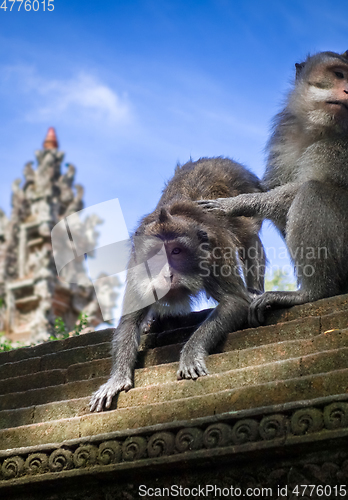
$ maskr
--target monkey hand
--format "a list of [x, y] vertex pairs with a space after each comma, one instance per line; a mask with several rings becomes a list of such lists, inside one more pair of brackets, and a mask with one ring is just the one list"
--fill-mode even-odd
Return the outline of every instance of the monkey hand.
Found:
[[128, 377], [122, 376], [118, 374], [113, 374], [107, 382], [100, 387], [92, 396], [90, 402], [90, 411], [92, 412], [96, 411], [101, 412], [104, 408], [109, 409], [111, 405], [112, 400], [115, 395], [123, 390], [126, 392], [133, 386], [131, 379]]
[[246, 210], [248, 207], [248, 198], [243, 197], [246, 196], [242, 194], [235, 197], [227, 198], [219, 198], [212, 200], [197, 200], [198, 205], [202, 207], [205, 211], [214, 213], [218, 212], [222, 212], [228, 215], [236, 216], [245, 215]]
[[177, 372], [177, 379], [196, 379], [200, 376], [206, 375], [209, 373], [207, 369], [205, 364], [204, 357], [205, 353], [190, 346], [188, 341], [181, 353], [179, 365], [179, 369]]
[[197, 202], [205, 211], [210, 212], [217, 212], [215, 211], [225, 212], [225, 213], [229, 211], [229, 204], [225, 202], [230, 200], [230, 198], [224, 199], [226, 198], [217, 198], [219, 199], [207, 200], [198, 200]]
[[274, 294], [271, 292], [266, 292], [261, 295], [255, 298], [252, 302], [249, 308], [249, 323], [251, 327], [256, 327], [265, 323], [265, 314], [267, 310], [269, 310], [274, 302]]

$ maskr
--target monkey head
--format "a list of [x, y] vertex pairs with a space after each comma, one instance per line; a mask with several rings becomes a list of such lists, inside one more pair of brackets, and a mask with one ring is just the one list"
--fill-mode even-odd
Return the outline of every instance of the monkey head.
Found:
[[136, 257], [136, 262], [146, 262], [150, 277], [150, 282], [145, 275], [143, 281], [137, 283], [137, 287], [146, 294], [151, 290], [155, 291], [157, 300], [153, 307], [162, 315], [168, 309], [172, 315], [174, 310], [178, 314], [185, 314], [190, 311], [192, 298], [197, 296], [204, 287], [204, 282], [200, 275], [199, 260], [199, 248], [201, 243], [207, 239], [207, 235], [197, 223], [190, 218], [179, 215], [172, 215], [167, 208], [161, 208], [150, 221], [145, 219], [133, 238]]
[[341, 55], [333, 52], [324, 52], [308, 57], [306, 61], [296, 65], [296, 78], [294, 88], [289, 97], [289, 101], [288, 110], [296, 116], [307, 127], [311, 127], [321, 132], [322, 128], [331, 130], [333, 134], [340, 133], [346, 134], [348, 131], [348, 51]]

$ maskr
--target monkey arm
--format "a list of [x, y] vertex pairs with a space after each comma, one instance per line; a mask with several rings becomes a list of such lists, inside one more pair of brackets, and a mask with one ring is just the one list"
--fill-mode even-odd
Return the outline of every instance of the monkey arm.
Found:
[[104, 407], [109, 410], [114, 396], [123, 390], [127, 392], [133, 385], [133, 372], [137, 354], [140, 337], [138, 324], [139, 322], [139, 311], [122, 317], [118, 326], [114, 333], [112, 344], [112, 355], [113, 361], [111, 374], [109, 380], [98, 389], [92, 396], [90, 402], [90, 412], [96, 411], [101, 412]]
[[297, 192], [301, 185], [300, 183], [290, 183], [277, 187], [269, 191], [265, 192], [241, 194], [235, 197], [229, 198], [219, 198], [215, 200], [200, 200], [197, 202], [204, 210], [212, 212], [217, 211], [222, 211], [231, 216], [237, 216], [258, 217], [270, 219], [276, 223], [285, 219], [288, 211], [295, 197]]
[[180, 358], [179, 367], [177, 374], [177, 379], [196, 379], [200, 376], [208, 375], [208, 371], [205, 364], [204, 357], [221, 341], [225, 338], [228, 333], [243, 328], [247, 321], [249, 305], [248, 300], [244, 297], [233, 295], [225, 295], [217, 306], [191, 337], [182, 349]]

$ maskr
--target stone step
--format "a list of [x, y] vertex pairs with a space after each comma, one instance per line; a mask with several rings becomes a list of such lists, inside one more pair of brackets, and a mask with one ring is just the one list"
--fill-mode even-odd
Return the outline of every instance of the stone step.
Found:
[[[208, 394], [158, 403], [144, 404], [140, 407], [127, 407], [96, 414], [87, 414], [67, 419], [62, 413], [57, 415], [57, 420], [43, 422], [20, 426], [21, 416], [12, 411], [13, 421], [19, 423], [18, 427], [6, 428], [0, 431], [0, 450], [38, 445], [51, 444], [57, 446], [66, 440], [73, 439], [82, 439], [88, 436], [108, 433], [116, 430], [135, 429], [168, 422], [185, 420], [229, 412], [287, 403], [292, 401], [305, 400], [346, 393], [348, 378], [348, 368], [327, 373], [323, 373], [270, 382], [251, 386], [234, 388]], [[80, 407], [87, 404], [88, 398], [82, 398]], [[69, 401], [70, 404], [78, 405], [77, 401]], [[28, 413], [31, 411], [34, 418], [34, 410], [27, 409]], [[182, 381], [193, 384], [196, 382]]]
[[0, 366], [6, 363], [17, 362], [31, 358], [39, 357], [50, 354], [72, 349], [78, 347], [94, 345], [111, 341], [114, 328], [108, 328], [106, 329], [92, 332], [77, 336], [67, 338], [67, 339], [45, 342], [36, 346], [26, 347], [0, 353]]
[[105, 358], [110, 356], [110, 341], [93, 345], [87, 345], [79, 347], [75, 347], [70, 349], [65, 349], [56, 353], [51, 353], [45, 354], [39, 357], [31, 357], [15, 362], [7, 362], [4, 364], [0, 365], [0, 380], [11, 378], [18, 376], [23, 376], [32, 373], [37, 373], [55, 369], [65, 369], [74, 364], [92, 360]]
[[[0, 353], [0, 379], [23, 375], [46, 369], [52, 362], [57, 370], [76, 363], [96, 359], [94, 346], [105, 344], [106, 350], [104, 356], [99, 352], [100, 358], [109, 356], [109, 345], [114, 329], [111, 328], [58, 341], [44, 343], [37, 346], [18, 349]], [[274, 334], [280, 329], [282, 333], [288, 328], [284, 325], [289, 322], [289, 335], [293, 327], [296, 331], [303, 326], [307, 329], [313, 328], [313, 320], [319, 324], [321, 315], [322, 326], [329, 328], [329, 324], [335, 328], [348, 328], [348, 295], [342, 295], [311, 303], [271, 312], [268, 319], [268, 326], [256, 329], [267, 336], [275, 327]], [[148, 349], [185, 341], [195, 328], [192, 325], [187, 328], [179, 328], [171, 332], [143, 335], [141, 349]], [[185, 322], [192, 323], [203, 319], [205, 312], [192, 314], [198, 315]], [[241, 336], [234, 334], [237, 339], [251, 334], [255, 329], [242, 330]], [[273, 324], [276, 322], [283, 322], [283, 324]]]
[[[119, 408], [143, 405], [148, 401], [159, 402], [171, 399], [180, 399], [227, 389], [299, 377], [342, 369], [348, 366], [348, 339], [348, 331], [343, 332], [335, 331], [327, 335], [323, 334], [312, 340], [300, 341], [288, 341], [278, 344], [254, 348], [239, 352], [235, 351], [212, 355], [207, 358], [207, 366], [211, 374], [195, 381], [187, 380], [176, 381], [176, 373], [179, 363], [173, 363], [137, 370], [135, 374], [135, 388], [126, 393], [122, 392], [113, 404]], [[108, 377], [103, 377], [33, 390], [22, 393], [11, 393], [0, 397], [0, 427], [4, 428], [10, 424], [11, 413], [5, 410], [25, 408], [21, 419], [17, 410], [17, 421], [22, 424], [33, 418], [35, 422], [76, 416], [88, 412], [88, 403], [91, 395]], [[28, 412], [27, 408], [35, 406], [34, 412]]]
[[[240, 368], [299, 356], [341, 347], [348, 347], [348, 330], [334, 330], [329, 334], [321, 333], [308, 338], [296, 339], [295, 331], [293, 331], [295, 340], [280, 340], [286, 337], [277, 331], [279, 342], [265, 343], [261, 332], [256, 334], [251, 343], [251, 337], [256, 333], [250, 330], [250, 337], [245, 339], [247, 347], [250, 344], [255, 346], [242, 348], [239, 342], [239, 348], [233, 349], [236, 340], [232, 333], [224, 346], [224, 352], [217, 359], [228, 369]], [[78, 380], [87, 380], [99, 377], [107, 377], [111, 369], [111, 358], [102, 361], [98, 360], [74, 365], [68, 368], [66, 382], [72, 382]], [[167, 365], [145, 363], [138, 364], [146, 368], [155, 367], [155, 370], [135, 369], [135, 385], [144, 385], [152, 383], [150, 379], [145, 378], [145, 373], [152, 374], [150, 377], [157, 377], [156, 373], [166, 373]], [[178, 361], [182, 344], [171, 346], [170, 356], [167, 357], [167, 361]], [[207, 359], [207, 364], [212, 363], [212, 354]], [[163, 348], [152, 350], [154, 355]], [[305, 333], [313, 333], [314, 330], [308, 329]], [[275, 340], [273, 336], [267, 340]], [[158, 352], [157, 359], [161, 358]]]
[[[110, 372], [110, 358], [110, 342], [103, 342], [98, 344], [81, 346], [62, 350], [55, 353], [48, 353], [38, 357], [32, 357], [15, 362], [7, 362], [0, 366], [0, 381], [54, 369], [68, 370], [67, 380], [74, 380], [92, 378], [109, 374]], [[222, 348], [224, 351], [251, 347], [290, 339], [307, 338], [320, 334], [320, 318], [310, 318], [291, 321], [275, 325], [243, 330], [229, 334]], [[137, 364], [138, 368], [161, 364], [177, 360], [182, 347], [181, 343], [187, 340], [192, 332], [192, 327], [176, 330], [172, 332], [157, 334], [142, 335]], [[86, 337], [93, 334], [86, 334], [77, 338], [86, 342]], [[105, 359], [104, 363], [92, 362], [99, 359]], [[59, 346], [67, 340], [54, 342]], [[95, 372], [99, 365], [101, 372]], [[106, 333], [110, 338], [110, 333], [108, 329]], [[101, 339], [106, 338], [103, 333]]]
[[221, 369], [221, 355], [212, 355], [207, 363], [207, 367], [211, 374], [205, 377], [201, 377], [194, 381], [190, 380], [175, 380], [178, 363], [168, 365], [165, 374], [167, 382], [136, 387], [126, 393], [120, 393], [117, 403], [117, 408], [121, 408], [144, 405], [148, 402], [156, 403], [171, 400], [187, 398], [219, 392], [224, 390], [256, 385], [264, 383], [301, 377], [318, 373], [326, 373], [346, 368], [348, 364], [348, 347], [324, 352], [257, 365], [225, 371]]
[[[278, 324], [277, 328], [265, 327], [254, 330], [236, 332], [229, 335], [224, 346], [225, 354], [220, 356], [225, 368], [217, 366], [213, 371], [229, 370], [240, 367], [244, 360], [244, 366], [263, 363], [278, 359], [283, 359], [297, 355], [312, 352], [316, 349], [323, 350], [320, 346], [319, 339], [324, 340], [327, 347], [329, 338], [318, 334], [319, 323], [313, 318], [309, 323], [303, 326], [301, 321], [285, 323], [284, 328]], [[45, 399], [52, 391], [43, 389], [54, 386], [60, 386], [51, 395], [64, 391], [61, 385], [81, 380], [89, 380], [101, 377], [108, 377], [111, 369], [111, 358], [99, 358], [100, 353], [104, 356], [108, 351], [108, 345], [104, 343], [93, 347], [93, 354], [98, 358], [88, 362], [74, 364], [64, 369], [59, 369], [55, 366], [66, 366], [66, 362], [70, 359], [67, 352], [60, 353], [60, 357], [51, 359], [53, 355], [49, 354], [49, 364], [44, 356], [45, 363], [40, 364], [46, 366], [52, 366], [52, 370], [41, 371], [31, 374], [0, 380], [0, 394], [18, 393], [18, 396], [0, 396], [0, 409], [8, 409], [7, 403], [11, 400], [11, 407], [15, 408], [15, 401], [23, 405], [23, 401], [30, 401], [25, 406], [47, 402]], [[153, 367], [153, 370], [136, 370], [135, 381], [136, 385], [144, 385], [153, 383], [150, 379], [165, 382], [170, 376], [164, 363], [178, 362], [183, 343], [140, 352], [138, 366]], [[277, 342], [266, 344], [264, 340], [273, 341], [288, 337], [289, 331], [294, 338], [300, 331], [302, 336], [313, 335], [312, 339], [317, 339], [314, 344], [310, 341], [304, 346], [296, 340]], [[345, 333], [330, 336], [330, 345], [333, 349], [336, 344], [344, 345]], [[78, 351], [80, 356], [87, 351]], [[145, 373], [147, 374], [143, 382], [141, 381]], [[71, 392], [71, 384], [66, 388]], [[256, 347], [247, 347], [252, 344]], [[271, 336], [269, 330], [273, 330]], [[34, 389], [42, 389], [41, 392]], [[73, 397], [79, 397], [75, 393]], [[286, 342], [290, 343], [288, 348]], [[158, 374], [162, 374], [160, 379]], [[33, 397], [35, 402], [31, 402]], [[23, 395], [23, 391], [27, 392]]]
[[[341, 313], [348, 320], [348, 294], [345, 294], [323, 299], [313, 302], [284, 309], [273, 310], [269, 312], [266, 318], [266, 325], [274, 324], [278, 322], [283, 322], [313, 316], [324, 316], [333, 313]], [[344, 328], [348, 327], [348, 321], [346, 321], [346, 325], [342, 327]]]

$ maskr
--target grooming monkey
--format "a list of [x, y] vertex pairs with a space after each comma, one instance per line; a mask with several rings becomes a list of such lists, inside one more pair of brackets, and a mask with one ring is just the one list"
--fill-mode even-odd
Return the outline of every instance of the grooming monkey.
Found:
[[348, 78], [348, 51], [341, 55], [331, 52], [322, 52], [307, 58], [304, 63], [296, 64], [296, 78], [294, 86], [288, 96], [285, 108], [275, 117], [273, 134], [268, 144], [268, 162], [262, 184], [265, 192], [253, 194], [243, 194], [235, 198], [202, 201], [200, 205], [210, 212], [221, 210], [230, 215], [259, 216], [273, 221], [284, 237], [295, 266], [300, 289], [293, 292], [266, 292], [251, 303], [249, 319], [252, 325], [257, 325], [264, 322], [266, 309], [273, 307], [286, 307], [348, 292]]
[[[182, 166], [178, 166], [173, 177], [166, 186], [156, 209], [142, 220], [132, 239], [133, 245], [127, 275], [127, 280], [122, 317], [115, 331], [112, 343], [113, 366], [109, 380], [92, 395], [90, 406], [91, 411], [101, 411], [103, 407], [110, 408], [113, 396], [123, 390], [128, 391], [133, 386], [133, 374], [141, 331], [149, 316], [168, 317], [190, 312], [192, 300], [202, 292], [213, 298], [218, 304], [200, 325], [184, 346], [180, 358], [178, 378], [196, 378], [207, 374], [204, 358], [228, 333], [240, 329], [246, 324], [250, 302], [256, 290], [263, 291], [265, 259], [262, 245], [258, 235], [261, 223], [258, 219], [206, 213], [195, 201], [204, 198], [230, 197], [243, 193], [260, 193], [260, 183], [257, 177], [240, 164], [224, 158], [203, 158], [195, 162], [189, 162]], [[154, 290], [157, 301], [148, 299]]]

